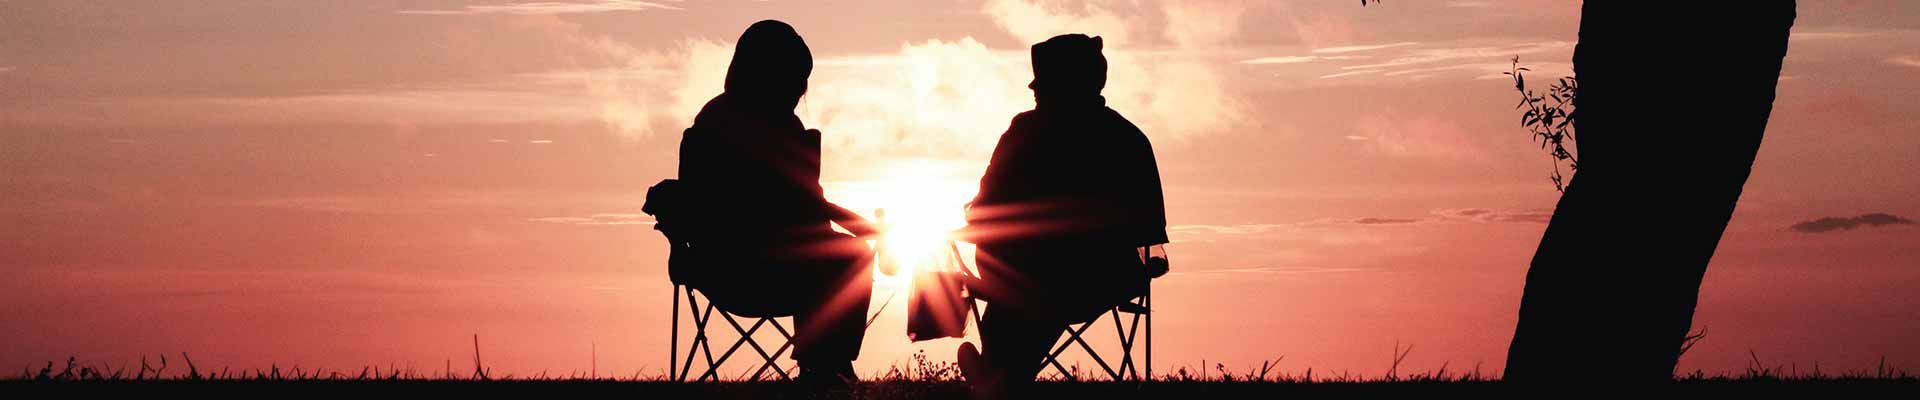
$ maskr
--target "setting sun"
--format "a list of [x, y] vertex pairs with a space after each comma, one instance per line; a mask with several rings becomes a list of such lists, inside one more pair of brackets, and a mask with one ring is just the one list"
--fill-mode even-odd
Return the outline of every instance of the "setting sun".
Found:
[[828, 198], [863, 214], [885, 227], [884, 238], [874, 243], [882, 258], [878, 261], [883, 272], [893, 269], [893, 275], [881, 274], [875, 279], [883, 285], [899, 285], [910, 281], [913, 273], [919, 267], [930, 265], [949, 266], [952, 262], [948, 244], [952, 231], [965, 226], [964, 207], [977, 191], [977, 173], [970, 179], [965, 172], [968, 168], [939, 160], [925, 159], [906, 159], [874, 162], [875, 171], [886, 171], [877, 179], [835, 183], [827, 185]]

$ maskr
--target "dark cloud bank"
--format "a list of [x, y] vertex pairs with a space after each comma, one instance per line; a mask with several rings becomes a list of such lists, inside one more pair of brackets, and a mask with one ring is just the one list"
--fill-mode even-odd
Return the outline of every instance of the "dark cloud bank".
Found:
[[1871, 213], [1853, 217], [1829, 217], [1797, 223], [1789, 227], [1791, 231], [1803, 233], [1820, 233], [1844, 230], [1849, 230], [1861, 227], [1878, 227], [1896, 225], [1915, 225], [1914, 221], [1898, 216], [1885, 213]]

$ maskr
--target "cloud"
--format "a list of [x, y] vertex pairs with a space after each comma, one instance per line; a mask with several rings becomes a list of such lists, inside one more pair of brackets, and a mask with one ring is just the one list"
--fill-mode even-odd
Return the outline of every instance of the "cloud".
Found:
[[397, 126], [439, 123], [512, 123], [546, 121], [595, 121], [593, 103], [576, 94], [528, 89], [518, 82], [502, 81], [465, 86], [430, 86], [318, 91], [309, 94], [263, 97], [234, 96], [169, 98], [147, 97], [103, 100], [98, 102], [119, 112], [113, 123], [136, 124], [141, 122], [186, 120], [240, 124], [309, 123], [342, 123], [391, 124]]
[[1366, 137], [1370, 140], [1352, 142], [1371, 151], [1393, 157], [1405, 157], [1465, 161], [1480, 159], [1481, 152], [1468, 132], [1456, 122], [1442, 118], [1423, 115], [1410, 118], [1400, 118], [1389, 112], [1369, 115], [1361, 118], [1356, 122], [1352, 136]]
[[1285, 229], [1298, 228], [1298, 225], [1290, 224], [1240, 224], [1238, 225], [1173, 225], [1168, 228], [1169, 234], [1185, 234], [1200, 233], [1223, 234], [1253, 234], [1270, 232]]
[[1314, 50], [1312, 56], [1269, 57], [1246, 60], [1243, 64], [1302, 64], [1321, 61], [1343, 61], [1339, 63], [1328, 63], [1314, 73], [1322, 80], [1341, 79], [1337, 84], [1379, 83], [1388, 80], [1419, 80], [1437, 77], [1464, 75], [1478, 80], [1511, 79], [1502, 73], [1509, 71], [1514, 56], [1534, 55], [1523, 60], [1524, 66], [1533, 70], [1532, 75], [1558, 77], [1572, 75], [1571, 63], [1528, 61], [1533, 59], [1564, 60], [1560, 53], [1570, 53], [1573, 43], [1561, 41], [1523, 41], [1507, 40], [1491, 41], [1481, 40], [1462, 43], [1425, 44], [1414, 42], [1320, 48]]
[[1553, 211], [1548, 209], [1502, 210], [1479, 208], [1463, 208], [1461, 209], [1441, 209], [1431, 212], [1435, 215], [1445, 219], [1481, 222], [1516, 223], [1536, 223], [1543, 224], [1548, 223], [1551, 219]]
[[1872, 37], [1880, 35], [1880, 32], [1844, 31], [1833, 31], [1829, 32], [1795, 32], [1791, 34], [1790, 40], [1798, 41], [1805, 40], [1837, 40], [1854, 39]]
[[1887, 59], [1886, 61], [1891, 64], [1900, 66], [1920, 68], [1920, 55], [1900, 55]]
[[1241, 268], [1207, 269], [1195, 270], [1175, 270], [1167, 275], [1172, 276], [1197, 276], [1220, 275], [1291, 275], [1337, 273], [1366, 272], [1378, 271], [1376, 269], [1362, 268], [1318, 267], [1243, 267]]
[[1318, 79], [1332, 79], [1345, 77], [1378, 73], [1381, 70], [1359, 70], [1357, 71], [1352, 71], [1329, 74], [1319, 76]]
[[459, 9], [447, 10], [403, 10], [398, 12], [404, 14], [435, 15], [511, 14], [522, 15], [592, 13], [638, 11], [659, 9], [668, 10], [681, 10], [677, 7], [651, 1], [623, 0], [597, 0], [576, 2], [560, 1], [524, 2], [489, 5], [469, 5]]
[[[987, 156], [1012, 116], [1033, 106], [1026, 49], [994, 49], [971, 37], [903, 42], [896, 51], [864, 54], [818, 54], [809, 92], [796, 112], [809, 127], [821, 129], [828, 157], [908, 158], [913, 157], [976, 159]], [[1081, 32], [1104, 37], [1110, 64], [1106, 101], [1155, 139], [1176, 139], [1225, 131], [1244, 122], [1247, 106], [1229, 89], [1219, 56], [1237, 30], [1240, 13], [1231, 8], [1221, 9], [1171, 2], [1158, 9], [1114, 11], [1097, 2], [1046, 2], [995, 0], [984, 3], [980, 10], [1022, 43], [1035, 43], [1062, 32]], [[720, 92], [734, 43], [692, 37], [660, 48], [641, 48], [579, 28], [579, 24], [546, 16], [518, 23], [531, 35], [543, 35], [578, 57], [578, 67], [522, 76], [545, 85], [570, 85], [586, 93], [574, 101], [592, 103], [585, 108], [626, 138], [636, 140], [683, 129], [706, 102]], [[1140, 34], [1167, 38], [1166, 45], [1142, 47], [1132, 39]]]
[[1313, 49], [1311, 53], [1320, 54], [1336, 54], [1345, 53], [1362, 52], [1399, 47], [1417, 45], [1417, 42], [1400, 42], [1396, 43], [1375, 45], [1362, 45], [1319, 48]]
[[[1239, 29], [1244, 9], [1229, 3], [1161, 2], [1160, 6], [1161, 21], [1149, 10], [1125, 14], [1092, 1], [1051, 1], [995, 0], [987, 2], [982, 10], [1001, 27], [1024, 43], [1037, 43], [1057, 34], [1075, 32], [1103, 37], [1109, 63], [1108, 84], [1104, 93], [1110, 106], [1124, 114], [1150, 136], [1157, 138], [1181, 138], [1223, 131], [1243, 122], [1248, 110], [1244, 100], [1228, 90], [1223, 63], [1214, 60], [1221, 51], [1231, 47], [1229, 41]], [[1153, 49], [1132, 38], [1137, 35], [1165, 37], [1170, 45]], [[1018, 87], [1024, 87], [1027, 72], [1021, 71]], [[1022, 99], [1021, 104], [1030, 104], [1030, 100]]]
[[1244, 224], [1222, 225], [1195, 224], [1175, 225], [1168, 227], [1169, 234], [1179, 236], [1199, 234], [1228, 235], [1254, 235], [1285, 232], [1290, 233], [1297, 233], [1319, 228], [1410, 224], [1423, 222], [1423, 219], [1415, 218], [1361, 217], [1363, 218], [1327, 218], [1295, 223]]
[[1850, 230], [1862, 227], [1878, 227], [1896, 225], [1915, 225], [1914, 221], [1899, 216], [1883, 213], [1871, 213], [1853, 217], [1828, 217], [1794, 224], [1787, 229], [1795, 232], [1806, 233], [1821, 233], [1842, 230]]
[[1314, 61], [1319, 59], [1319, 57], [1311, 56], [1273, 56], [1271, 57], [1262, 57], [1240, 61], [1241, 64], [1252, 64], [1256, 65], [1269, 64], [1289, 64], [1309, 62]]
[[577, 225], [648, 225], [655, 224], [654, 220], [642, 214], [620, 213], [603, 213], [582, 217], [543, 217], [526, 219], [530, 222]]
[[1382, 62], [1369, 64], [1346, 66], [1345, 69], [1376, 69], [1405, 67], [1415, 65], [1467, 59], [1482, 59], [1505, 60], [1518, 55], [1534, 54], [1552, 51], [1570, 50], [1573, 46], [1572, 42], [1556, 41], [1542, 41], [1538, 42], [1520, 42], [1491, 46], [1469, 46], [1413, 49]]
[[16, 67], [6, 66], [0, 66], [0, 74], [9, 73], [16, 70], [17, 68]]
[[6, 176], [4, 180], [0, 180], [0, 211], [45, 209], [90, 208], [110, 205], [118, 199], [115, 195], [95, 185], [74, 180], [17, 176]]
[[1405, 224], [1415, 223], [1421, 221], [1418, 219], [1394, 218], [1384, 218], [1368, 217], [1353, 220], [1351, 223], [1363, 225], [1382, 225]]

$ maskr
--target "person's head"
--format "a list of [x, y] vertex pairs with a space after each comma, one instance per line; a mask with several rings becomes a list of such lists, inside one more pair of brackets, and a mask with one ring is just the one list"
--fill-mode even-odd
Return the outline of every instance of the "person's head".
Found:
[[731, 97], [752, 107], [773, 111], [792, 111], [807, 88], [807, 81], [813, 65], [810, 50], [791, 25], [775, 20], [763, 20], [751, 25], [740, 37], [727, 72], [724, 90]]
[[1032, 46], [1031, 55], [1034, 77], [1029, 87], [1034, 90], [1036, 98], [1053, 97], [1081, 97], [1098, 95], [1106, 83], [1107, 62], [1101, 52], [1103, 45], [1102, 39], [1081, 34], [1067, 34], [1057, 36]]

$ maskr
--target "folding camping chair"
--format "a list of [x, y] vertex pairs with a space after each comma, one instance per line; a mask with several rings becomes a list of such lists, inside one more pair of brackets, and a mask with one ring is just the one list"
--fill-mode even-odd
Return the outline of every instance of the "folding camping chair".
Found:
[[[669, 379], [675, 381], [687, 381], [697, 360], [705, 363], [704, 371], [694, 381], [720, 380], [719, 369], [744, 346], [750, 347], [760, 358], [761, 365], [745, 380], [756, 381], [768, 376], [768, 371], [781, 380], [792, 380], [790, 368], [781, 364], [778, 359], [792, 349], [794, 333], [780, 319], [792, 320], [792, 316], [774, 317], [750, 317], [737, 315], [716, 307], [709, 298], [703, 306], [699, 300], [706, 296], [693, 287], [674, 281], [669, 360]], [[716, 314], [731, 327], [738, 338], [716, 359], [713, 354], [711, 340], [707, 330]], [[689, 317], [692, 339], [684, 350], [679, 346], [683, 325], [680, 321], [682, 296], [686, 301], [686, 309]], [[768, 352], [755, 335], [770, 325], [781, 343], [773, 352]], [[743, 325], [740, 319], [753, 319], [752, 325]], [[869, 326], [879, 311], [868, 317]]]
[[[779, 379], [790, 380], [793, 376], [777, 360], [793, 347], [792, 341], [794, 333], [774, 317], [743, 317], [717, 308], [709, 298], [704, 306], [699, 302], [704, 293], [696, 297], [696, 289], [683, 283], [674, 271], [676, 267], [674, 253], [669, 253], [669, 275], [673, 285], [673, 296], [668, 376], [672, 381], [684, 381], [689, 378], [696, 360], [705, 362], [705, 370], [695, 380], [720, 380], [719, 370], [743, 345], [751, 347], [761, 358], [761, 365], [746, 379], [758, 381], [771, 369]], [[667, 179], [649, 188], [643, 211], [658, 218], [654, 227], [666, 236], [675, 252], [689, 248], [685, 235], [676, 233], [684, 230], [682, 219], [689, 200], [685, 198], [683, 186], [677, 179]], [[739, 337], [718, 358], [714, 357], [707, 329], [716, 313], [732, 328]], [[770, 326], [779, 336], [781, 345], [771, 353], [754, 337], [765, 326]], [[692, 337], [684, 351], [680, 346], [681, 330], [681, 298], [685, 297]], [[739, 318], [755, 319], [750, 328], [741, 324]]]
[[[1109, 365], [1101, 355], [1085, 339], [1083, 334], [1098, 322], [1099, 318], [1081, 323], [1076, 327], [1070, 325], [1065, 331], [1067, 335], [1045, 359], [1045, 363], [1052, 366], [1061, 374], [1069, 379], [1079, 379], [1057, 359], [1070, 348], [1076, 344], [1097, 363], [1108, 376], [1115, 381], [1130, 380], [1152, 380], [1151, 359], [1151, 296], [1149, 287], [1147, 293], [1116, 306], [1105, 314], [1110, 317], [1119, 341], [1120, 364], [1117, 368]], [[1143, 340], [1144, 367], [1135, 363], [1133, 350], [1136, 340]], [[1122, 313], [1130, 315], [1130, 322], [1122, 323]], [[1143, 367], [1146, 375], [1140, 374]], [[1146, 326], [1142, 330], [1143, 319]]]
[[[710, 300], [703, 306], [699, 303], [694, 288], [675, 282], [674, 287], [672, 329], [670, 343], [669, 379], [673, 381], [686, 381], [696, 361], [696, 355], [704, 354], [705, 370], [695, 381], [719, 380], [718, 369], [744, 345], [749, 346], [760, 356], [763, 363], [747, 380], [758, 381], [770, 370], [774, 371], [780, 379], [789, 381], [792, 377], [787, 369], [779, 365], [778, 359], [792, 347], [793, 334], [775, 317], [757, 317], [750, 327], [743, 327], [734, 314], [718, 309]], [[716, 359], [713, 355], [707, 330], [716, 313], [738, 334], [739, 338]], [[680, 301], [684, 293], [691, 323], [692, 339], [685, 351], [684, 361], [681, 360], [679, 341], [681, 334]], [[764, 326], [771, 326], [780, 336], [782, 344], [771, 354], [756, 340], [755, 335]]]
[[[1044, 364], [1052, 366], [1063, 376], [1071, 380], [1078, 380], [1077, 376], [1058, 360], [1066, 351], [1077, 344], [1113, 381], [1134, 380], [1152, 380], [1152, 334], [1151, 281], [1149, 281], [1147, 291], [1141, 295], [1115, 306], [1102, 316], [1110, 317], [1117, 335], [1120, 363], [1117, 367], [1111, 364], [1085, 339], [1088, 330], [1100, 321], [1101, 317], [1064, 327], [1065, 336], [1045, 357]], [[983, 318], [979, 306], [985, 299], [971, 297], [968, 302], [976, 326], [980, 326]], [[957, 245], [949, 241], [950, 253], [957, 265], [966, 266]], [[1145, 342], [1141, 345], [1144, 361], [1135, 363], [1135, 343]], [[972, 275], [975, 280], [979, 278], [977, 269], [969, 271], [967, 267], [962, 267], [962, 271]], [[1122, 314], [1128, 314], [1127, 321], [1123, 322]], [[1146, 370], [1144, 376], [1140, 369]]]

